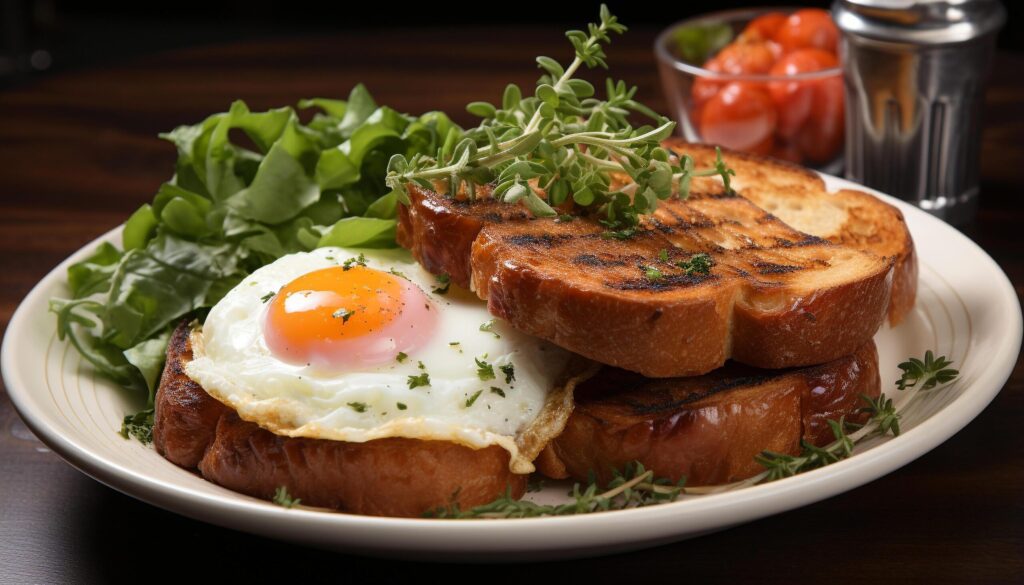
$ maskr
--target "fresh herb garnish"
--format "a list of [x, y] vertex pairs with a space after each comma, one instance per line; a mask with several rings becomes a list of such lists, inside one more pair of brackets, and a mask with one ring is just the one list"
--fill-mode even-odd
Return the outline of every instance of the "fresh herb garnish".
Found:
[[407, 380], [408, 388], [412, 389], [423, 386], [430, 386], [430, 381], [429, 374], [425, 372], [418, 375], [409, 375]]
[[123, 420], [120, 432], [121, 436], [126, 439], [133, 437], [143, 444], [149, 444], [152, 440], [152, 429], [154, 422], [154, 408], [149, 408], [132, 415], [125, 416]]
[[396, 356], [395, 358], [398, 363], [402, 363], [408, 358], [407, 354], [403, 352], [399, 352]]
[[496, 320], [492, 319], [480, 325], [479, 330], [485, 332], [493, 334], [496, 338], [500, 339], [501, 335], [494, 331], [495, 321]]
[[350, 319], [354, 312], [344, 308], [340, 308], [332, 313], [332, 318], [341, 318], [344, 325]]
[[432, 292], [439, 295], [443, 295], [448, 294], [451, 283], [451, 277], [447, 274], [443, 274], [436, 276], [438, 286], [432, 289]]
[[[861, 396], [866, 405], [858, 412], [867, 413], [871, 416], [865, 425], [852, 425], [842, 420], [828, 420], [834, 438], [833, 442], [823, 447], [818, 447], [802, 441], [802, 450], [799, 456], [767, 451], [755, 457], [767, 470], [741, 483], [747, 484], [771, 481], [809, 471], [849, 457], [855, 445], [864, 439], [891, 434], [895, 436], [900, 434], [899, 421], [901, 414], [884, 393], [877, 398]], [[944, 357], [935, 358], [929, 349], [923, 361], [913, 358], [899, 366], [904, 372], [904, 377], [895, 382], [899, 390], [914, 389], [915, 393], [904, 403], [904, 409], [918, 397], [940, 384], [945, 384], [957, 378], [958, 371], [945, 367], [953, 364]], [[914, 386], [921, 381], [919, 388]]]
[[272, 501], [275, 504], [285, 508], [293, 508], [301, 503], [301, 499], [297, 498], [292, 498], [288, 491], [286, 486], [280, 486], [275, 491]]
[[678, 262], [676, 266], [683, 269], [687, 275], [696, 275], [694, 274], [706, 275], [710, 273], [711, 268], [714, 264], [713, 260], [707, 253], [697, 253], [687, 260]]
[[641, 266], [640, 268], [644, 273], [647, 279], [651, 281], [656, 281], [662, 279], [664, 276], [662, 272], [658, 268], [651, 266]]
[[389, 273], [395, 276], [397, 276], [406, 280], [409, 280], [408, 276], [402, 272], [392, 267], [392, 268], [389, 269]]
[[397, 409], [400, 410], [405, 410], [408, 408], [406, 404], [399, 402], [397, 402], [396, 405]]
[[359, 413], [364, 413], [368, 408], [368, 404], [361, 402], [348, 402], [347, 405], [354, 410]]
[[[595, 89], [589, 82], [575, 77], [580, 67], [607, 67], [604, 49], [612, 33], [623, 33], [626, 29], [602, 4], [599, 23], [591, 23], [586, 31], [567, 31], [567, 37], [576, 55], [566, 68], [550, 57], [537, 57], [538, 66], [544, 71], [532, 95], [526, 97], [514, 83], [506, 87], [500, 108], [484, 101], [468, 104], [467, 111], [484, 118], [478, 127], [462, 132], [452, 129], [437, 154], [406, 156], [398, 154], [389, 160], [387, 182], [404, 204], [409, 204], [407, 186], [411, 183], [433, 190], [437, 181], [445, 182], [448, 196], [475, 198], [479, 187], [494, 183], [492, 197], [505, 203], [522, 203], [535, 217], [556, 217], [556, 207], [571, 205], [589, 210], [602, 217], [611, 237], [631, 238], [642, 214], [652, 213], [658, 203], [676, 192], [685, 198], [691, 177], [721, 174], [728, 190], [728, 170], [723, 166], [695, 172], [690, 156], [676, 161], [659, 143], [670, 134], [676, 124], [633, 99], [638, 89], [607, 79], [605, 100], [595, 98]], [[657, 126], [632, 126], [627, 118], [634, 113], [653, 119]], [[612, 190], [612, 175], [625, 173], [633, 182], [619, 190]]]
[[261, 302], [265, 303], [272, 299], [277, 293], [273, 292], [269, 292], [267, 293], [261, 297]]
[[474, 358], [477, 368], [477, 374], [480, 380], [483, 381], [495, 379], [495, 374], [493, 366], [487, 362], [479, 358]]
[[661, 262], [668, 262], [669, 258], [668, 250], [666, 249], [661, 249], [659, 252], [658, 257]]
[[504, 365], [499, 366], [499, 370], [504, 374], [506, 384], [515, 381], [515, 372], [513, 363], [509, 363]]
[[342, 265], [343, 271], [348, 271], [354, 266], [360, 266], [364, 267], [368, 264], [364, 254], [360, 253], [357, 257], [351, 257], [343, 261]]
[[946, 367], [953, 364], [943, 356], [936, 359], [930, 349], [926, 353], [923, 361], [913, 357], [897, 366], [903, 371], [901, 378], [895, 382], [900, 390], [916, 387], [920, 383], [919, 390], [928, 390], [939, 384], [945, 384], [957, 377], [958, 370]]
[[481, 394], [482, 394], [483, 390], [482, 389], [475, 392], [471, 397], [467, 399], [465, 403], [465, 407], [468, 408], [472, 406]]
[[505, 392], [500, 388], [493, 386], [490, 387], [490, 392], [498, 395], [503, 398], [507, 397], [506, 396]]
[[683, 493], [685, 478], [675, 483], [663, 478], [655, 478], [653, 472], [645, 469], [639, 462], [631, 462], [622, 472], [614, 471], [614, 479], [600, 493], [596, 481], [590, 483], [584, 488], [577, 482], [568, 495], [573, 501], [565, 504], [553, 505], [540, 504], [526, 500], [518, 500], [511, 497], [511, 490], [491, 503], [463, 510], [454, 501], [448, 506], [426, 512], [426, 517], [453, 519], [486, 518], [517, 518], [570, 515], [641, 507], [674, 501]]

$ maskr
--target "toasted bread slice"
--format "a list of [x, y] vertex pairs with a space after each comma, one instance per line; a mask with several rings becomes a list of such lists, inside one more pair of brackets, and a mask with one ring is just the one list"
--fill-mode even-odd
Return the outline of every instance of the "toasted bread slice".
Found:
[[[655, 215], [644, 218], [637, 234], [625, 240], [604, 238], [605, 228], [592, 219], [531, 219], [518, 207], [497, 203], [486, 197], [470, 202], [414, 187], [410, 189], [410, 205], [401, 208], [398, 238], [429, 271], [448, 273], [456, 284], [472, 287], [493, 313], [520, 330], [545, 339], [594, 360], [653, 377], [700, 375], [721, 366], [729, 358], [758, 367], [779, 368], [823, 363], [851, 353], [872, 337], [884, 318], [890, 292], [892, 260], [798, 232], [746, 200], [709, 181], [705, 190], [694, 188], [689, 199], [664, 201]], [[707, 253], [715, 263], [708, 274], [690, 273], [677, 265], [698, 253]]]
[[760, 370], [733, 363], [702, 377], [653, 379], [606, 367], [576, 389], [576, 407], [563, 433], [546, 449], [536, 463], [541, 473], [557, 479], [569, 477], [586, 482], [592, 471], [602, 484], [612, 479], [612, 472], [635, 460], [658, 475], [676, 482], [684, 476], [688, 486], [721, 484], [748, 478], [764, 470], [754, 457], [765, 450], [798, 455], [802, 440], [821, 447], [835, 440], [827, 421], [865, 422], [866, 414], [857, 412], [864, 405], [859, 396], [877, 397], [880, 392], [877, 352], [871, 341], [852, 354], [822, 365], [792, 370]]
[[[799, 231], [894, 260], [893, 284], [888, 313], [890, 324], [898, 324], [912, 308], [916, 297], [918, 268], [913, 241], [901, 212], [896, 208], [867, 193], [851, 190], [827, 191], [823, 180], [816, 173], [795, 164], [723, 149], [723, 157], [736, 174], [732, 186], [743, 196]], [[664, 142], [664, 146], [679, 154], [689, 154], [699, 167], [711, 166], [716, 157], [714, 146], [688, 143], [674, 137]]]
[[525, 493], [527, 476], [510, 472], [508, 451], [496, 445], [477, 450], [447, 441], [431, 441], [402, 438], [386, 438], [359, 443], [278, 436], [250, 422], [241, 420], [234, 411], [212, 397], [185, 374], [184, 364], [192, 359], [188, 324], [184, 321], [174, 332], [168, 347], [166, 365], [157, 391], [153, 435], [157, 451], [171, 462], [189, 469], [198, 469], [204, 478], [232, 490], [269, 500], [280, 486], [286, 487], [291, 496], [300, 498], [303, 504], [368, 515], [418, 517], [430, 510], [455, 503], [464, 508], [488, 503], [507, 493], [518, 499]]

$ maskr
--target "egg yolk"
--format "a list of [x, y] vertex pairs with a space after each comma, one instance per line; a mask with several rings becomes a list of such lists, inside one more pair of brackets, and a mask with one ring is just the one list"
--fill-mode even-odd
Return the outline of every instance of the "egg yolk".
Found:
[[271, 352], [283, 360], [291, 363], [322, 366], [366, 365], [392, 360], [398, 351], [409, 351], [419, 345], [432, 328], [433, 318], [430, 302], [421, 290], [405, 280], [383, 271], [356, 265], [351, 267], [330, 267], [299, 276], [284, 286], [269, 302], [263, 324], [264, 337]]

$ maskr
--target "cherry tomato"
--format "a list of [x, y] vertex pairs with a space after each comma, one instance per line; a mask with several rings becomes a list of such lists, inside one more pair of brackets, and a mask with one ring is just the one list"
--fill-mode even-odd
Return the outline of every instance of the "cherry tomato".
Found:
[[770, 94], [762, 85], [748, 82], [730, 82], [710, 100], [705, 105], [701, 114], [701, 138], [707, 142], [741, 150], [748, 150], [760, 146], [767, 140], [771, 138], [776, 126], [776, 113]]
[[769, 71], [777, 59], [777, 54], [768, 42], [762, 41], [751, 41], [749, 42], [735, 42], [722, 49], [714, 58], [722, 72], [736, 75], [745, 74], [763, 74]]
[[821, 79], [814, 85], [810, 116], [797, 138], [797, 143], [804, 156], [812, 163], [821, 164], [831, 161], [839, 154], [844, 140], [845, 120], [844, 91], [843, 80], [838, 76]]
[[775, 158], [795, 163], [802, 163], [804, 158], [799, 148], [796, 144], [786, 141], [778, 141], [774, 146], [771, 152], [771, 156]]
[[762, 40], [766, 40], [773, 39], [776, 32], [787, 18], [786, 14], [779, 12], [769, 12], [754, 19], [747, 25], [740, 37], [741, 39]]
[[[795, 80], [791, 81], [773, 81], [768, 85], [778, 112], [778, 133], [781, 137], [788, 138], [796, 135], [811, 114], [814, 89], [822, 80]], [[832, 53], [814, 48], [796, 49], [783, 57], [769, 70], [772, 76], [789, 76], [838, 67], [838, 61]]]
[[773, 39], [781, 45], [784, 54], [797, 49], [811, 47], [819, 48], [833, 53], [837, 53], [839, 33], [828, 12], [821, 9], [801, 9], [791, 14], [776, 32]]

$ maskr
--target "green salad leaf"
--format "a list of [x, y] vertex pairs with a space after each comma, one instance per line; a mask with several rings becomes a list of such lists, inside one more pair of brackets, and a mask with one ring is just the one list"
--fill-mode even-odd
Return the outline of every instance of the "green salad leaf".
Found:
[[[395, 246], [396, 196], [385, 184], [388, 162], [394, 154], [409, 157], [437, 152], [451, 131], [462, 132], [445, 114], [433, 111], [416, 118], [377, 104], [364, 86], [357, 85], [345, 101], [320, 98], [299, 101], [298, 108], [316, 110], [307, 124], [291, 106], [253, 113], [243, 101], [235, 101], [228, 110], [160, 135], [176, 146], [178, 154], [173, 176], [159, 188], [152, 201], [141, 206], [125, 223], [121, 248], [103, 242], [90, 256], [67, 269], [70, 297], [51, 300], [60, 338], [68, 340], [101, 373], [133, 392], [151, 408], [171, 329], [178, 320], [191, 314], [199, 317], [250, 272], [286, 254], [327, 246], [386, 248]], [[151, 417], [137, 417], [140, 425]]]

